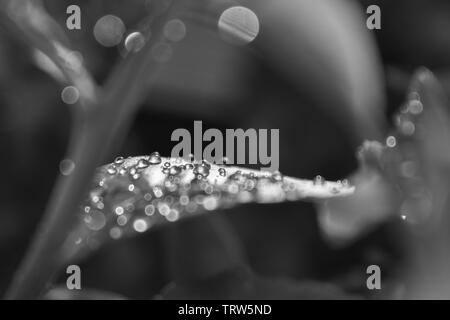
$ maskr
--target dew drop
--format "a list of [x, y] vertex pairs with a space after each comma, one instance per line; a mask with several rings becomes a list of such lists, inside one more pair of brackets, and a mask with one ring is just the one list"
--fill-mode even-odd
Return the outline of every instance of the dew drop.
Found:
[[189, 202], [189, 197], [186, 195], [182, 195], [179, 200], [179, 201], [181, 205], [186, 206]]
[[65, 176], [72, 174], [75, 168], [75, 163], [70, 159], [65, 159], [60, 162], [59, 167], [61, 174]]
[[144, 200], [149, 201], [152, 199], [152, 195], [150, 193], [146, 193], [144, 196]]
[[165, 203], [160, 203], [158, 206], [158, 211], [159, 211], [161, 215], [166, 216], [170, 211], [170, 207]]
[[207, 177], [209, 175], [209, 171], [210, 165], [208, 165], [204, 163], [200, 164], [202, 165], [195, 165], [194, 170], [194, 174], [199, 175], [201, 175], [203, 179], [203, 177]]
[[186, 33], [186, 27], [184, 23], [181, 20], [177, 19], [173, 19], [166, 23], [164, 27], [164, 32], [163, 30], [164, 35], [169, 41], [176, 42], [180, 41], [185, 37]]
[[216, 209], [218, 205], [218, 202], [216, 198], [217, 197], [211, 196], [207, 197], [206, 197], [203, 202], [203, 205], [206, 210], [211, 211]]
[[153, 152], [149, 157], [148, 162], [153, 165], [158, 164], [162, 163], [161, 162], [161, 158], [159, 153], [157, 152]]
[[278, 171], [274, 171], [276, 172], [273, 172], [271, 177], [272, 177], [273, 180], [277, 182], [281, 182], [283, 179], [282, 174]]
[[168, 221], [173, 222], [177, 220], [178, 220], [179, 216], [179, 211], [175, 209], [170, 210], [167, 214], [166, 217], [166, 218]]
[[123, 226], [126, 225], [127, 221], [128, 223], [128, 218], [124, 215], [120, 215], [117, 219], [117, 223], [119, 226]]
[[107, 169], [107, 173], [111, 175], [115, 175], [117, 172], [117, 170], [115, 166], [109, 166]]
[[140, 32], [133, 32], [127, 36], [125, 40], [125, 48], [130, 52], [137, 52], [139, 51], [144, 47], [145, 43], [145, 39], [144, 35]]
[[112, 15], [105, 15], [98, 20], [95, 25], [93, 31], [95, 39], [102, 45], [106, 47], [112, 47], [118, 45], [122, 41], [123, 35], [125, 32], [125, 26], [123, 22], [119, 17]]
[[68, 86], [64, 88], [61, 93], [61, 98], [65, 104], [76, 104], [79, 99], [80, 95], [79, 91], [76, 87], [72, 86]]
[[414, 134], [415, 130], [415, 125], [410, 121], [404, 121], [401, 125], [401, 130], [404, 135], [406, 135], [410, 136]]
[[169, 174], [172, 175], [177, 175], [181, 172], [182, 168], [178, 166], [172, 166], [169, 171]]
[[395, 137], [393, 136], [388, 136], [386, 140], [386, 145], [391, 148], [394, 148], [396, 146], [397, 142]]
[[418, 100], [413, 100], [409, 102], [408, 110], [412, 113], [412, 114], [417, 115], [421, 113], [422, 113], [423, 109], [423, 104]]
[[226, 175], [226, 170], [223, 168], [219, 168], [218, 172], [219, 170], [219, 175], [223, 177], [227, 176]]
[[114, 160], [114, 163], [117, 165], [123, 164], [125, 160], [124, 157], [120, 156], [118, 157]]
[[118, 215], [122, 215], [124, 212], [124, 210], [122, 206], [118, 206], [117, 208], [116, 206], [115, 213]]
[[220, 34], [225, 41], [235, 45], [244, 45], [253, 41], [257, 36], [259, 32], [259, 21], [257, 15], [251, 10], [245, 7], [239, 6], [235, 6], [225, 10], [221, 15], [218, 22], [218, 26]]
[[133, 226], [134, 230], [140, 233], [144, 232], [148, 229], [148, 225], [146, 221], [143, 219], [137, 219], [133, 222]]
[[324, 181], [323, 177], [319, 175], [317, 175], [314, 179], [314, 185], [323, 185]]
[[114, 227], [110, 229], [109, 233], [111, 238], [114, 239], [119, 239], [122, 235], [122, 230], [118, 227]]
[[147, 216], [150, 216], [154, 214], [155, 210], [155, 209], [154, 205], [150, 205], [152, 204], [145, 206], [144, 211]]
[[156, 186], [153, 190], [155, 197], [159, 198], [163, 196], [163, 193], [161, 189], [157, 187]]

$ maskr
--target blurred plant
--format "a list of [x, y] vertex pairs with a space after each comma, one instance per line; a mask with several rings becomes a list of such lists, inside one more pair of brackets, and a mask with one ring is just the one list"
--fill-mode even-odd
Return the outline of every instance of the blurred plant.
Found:
[[[151, 156], [134, 158], [99, 169], [100, 177], [94, 183], [104, 183], [91, 190], [82, 223], [74, 230], [79, 215], [75, 215], [95, 173], [95, 168], [106, 160], [120, 144], [136, 110], [144, 98], [149, 85], [158, 81], [158, 74], [166, 60], [165, 55], [174, 49], [174, 43], [165, 33], [167, 23], [181, 17], [215, 28], [222, 12], [232, 4], [227, 1], [192, 1], [158, 2], [159, 10], [154, 10], [146, 19], [152, 30], [152, 36], [149, 41], [144, 32], [133, 33], [125, 41], [126, 57], [113, 71], [102, 87], [97, 85], [67, 42], [62, 31], [38, 1], [26, 0], [1, 0], [0, 25], [39, 52], [37, 56], [48, 60], [57, 68], [48, 68], [48, 72], [65, 85], [73, 86], [80, 93], [79, 105], [72, 107], [74, 121], [71, 140], [64, 160], [67, 168], [57, 180], [44, 217], [29, 250], [10, 287], [8, 298], [35, 298], [43, 294], [62, 262], [73, 257], [78, 250], [77, 244], [86, 242], [94, 247], [101, 243], [95, 237], [119, 238], [123, 231], [110, 225], [130, 218], [115, 205], [116, 197], [133, 195], [133, 201], [147, 201], [144, 196], [158, 197], [158, 190], [171, 196], [173, 201], [183, 202], [182, 196], [203, 196], [203, 201], [192, 213], [247, 201], [268, 202], [347, 195], [354, 190], [344, 183], [329, 183], [319, 178], [315, 181], [306, 181], [263, 174], [231, 167], [221, 168], [208, 164], [208, 171], [216, 172], [215, 179], [205, 184], [193, 174], [199, 164], [181, 162], [185, 166], [193, 167], [180, 169], [179, 159], [159, 159], [170, 164], [166, 169], [151, 163], [139, 169], [140, 163], [151, 160]], [[350, 133], [378, 139], [384, 127], [379, 106], [383, 105], [377, 56], [370, 38], [354, 25], [362, 20], [353, 5], [345, 3], [337, 5], [331, 0], [319, 2], [311, 0], [294, 1], [285, 0], [278, 2], [255, 2], [253, 6], [264, 26], [279, 25], [279, 28], [267, 28], [254, 40], [253, 47], [266, 54], [308, 98], [312, 103], [331, 112]], [[151, 224], [178, 219], [172, 207], [161, 221], [156, 221], [147, 206], [133, 202], [145, 214], [133, 221], [133, 230], [139, 232], [147, 230]], [[189, 176], [191, 187], [186, 194], [178, 194], [175, 200], [170, 188], [180, 189], [182, 184], [166, 179], [166, 174], [173, 177], [179, 174]], [[292, 46], [292, 41], [284, 36], [292, 32], [305, 42], [300, 46]], [[227, 32], [238, 32], [242, 22], [230, 20]], [[302, 18], [285, 19], [292, 14], [294, 7]], [[227, 201], [220, 200], [210, 195], [220, 192]], [[100, 203], [109, 210], [104, 214], [98, 211]], [[334, 104], [344, 106], [343, 111], [328, 107]], [[65, 258], [54, 252], [60, 252], [63, 242]], [[101, 197], [112, 198], [108, 201], [100, 201]], [[109, 232], [92, 232], [102, 229]], [[225, 170], [225, 176], [220, 173], [221, 169]], [[249, 184], [254, 185], [249, 193]], [[130, 184], [137, 174], [136, 181]], [[221, 176], [226, 182], [220, 182]]]

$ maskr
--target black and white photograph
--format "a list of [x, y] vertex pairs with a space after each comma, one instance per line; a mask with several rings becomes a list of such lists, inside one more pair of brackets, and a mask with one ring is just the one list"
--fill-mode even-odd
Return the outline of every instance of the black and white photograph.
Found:
[[284, 307], [275, 301], [324, 300], [450, 300], [450, 0], [0, 0], [0, 300], [127, 300], [144, 300], [156, 308], [169, 300], [163, 313], [182, 319], [251, 317], [264, 319], [279, 315]]

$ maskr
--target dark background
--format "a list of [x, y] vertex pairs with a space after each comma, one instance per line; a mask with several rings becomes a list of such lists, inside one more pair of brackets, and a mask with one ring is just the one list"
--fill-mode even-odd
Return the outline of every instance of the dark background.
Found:
[[[402, 269], [405, 257], [403, 252], [402, 227], [395, 222], [388, 222], [347, 247], [337, 249], [323, 240], [318, 229], [314, 206], [308, 203], [288, 203], [273, 205], [247, 205], [221, 213], [186, 221], [130, 239], [118, 241], [103, 248], [81, 263], [83, 274], [83, 286], [113, 291], [131, 298], [149, 298], [161, 292], [163, 287], [174, 281], [181, 286], [171, 294], [186, 297], [239, 297], [242, 283], [250, 269], [261, 277], [281, 280], [258, 283], [253, 297], [267, 296], [310, 297], [343, 294], [338, 291], [321, 290], [309, 282], [315, 280], [336, 285], [350, 293], [365, 297], [373, 295], [365, 289], [365, 265], [380, 264], [392, 285], [393, 290], [382, 290], [387, 296], [396, 290], [396, 276]], [[170, 142], [170, 135], [175, 128], [193, 128], [193, 120], [203, 120], [203, 128], [245, 128], [256, 127], [280, 129], [280, 171], [289, 176], [311, 178], [318, 174], [330, 179], [339, 179], [351, 173], [356, 167], [353, 142], [326, 112], [311, 107], [303, 101], [301, 93], [261, 56], [244, 49], [225, 53], [220, 45], [209, 47], [199, 45], [194, 52], [185, 51], [177, 59], [178, 67], [168, 70], [160, 90], [142, 106], [121, 149], [120, 155], [142, 155], [156, 150], [168, 156], [174, 144]], [[4, 292], [27, 247], [44, 209], [66, 148], [71, 125], [69, 108], [61, 101], [59, 85], [33, 64], [29, 50], [10, 35], [0, 31], [0, 293]], [[425, 65], [437, 73], [446, 86], [450, 61], [450, 2], [443, 0], [426, 0], [360, 1], [364, 7], [377, 3], [382, 9], [382, 30], [373, 31], [382, 57], [388, 103], [386, 120], [402, 101], [411, 74], [418, 66]], [[66, 32], [75, 47], [83, 54], [85, 63], [100, 84], [120, 57], [116, 48], [104, 48], [95, 41], [91, 31], [97, 18], [109, 13], [119, 15], [127, 26], [137, 25], [145, 9], [144, 1], [66, 1], [46, 0], [46, 7], [59, 23], [65, 26], [66, 6], [77, 3], [82, 9], [82, 31]], [[183, 92], [182, 83], [189, 83], [192, 88]], [[228, 63], [227, 56], [232, 56], [235, 64]], [[300, 293], [293, 289], [297, 284], [301, 285]]]

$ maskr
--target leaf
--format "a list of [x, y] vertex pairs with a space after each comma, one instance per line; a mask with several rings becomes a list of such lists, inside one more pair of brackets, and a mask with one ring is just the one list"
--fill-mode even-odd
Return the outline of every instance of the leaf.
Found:
[[70, 290], [63, 286], [59, 286], [53, 288], [46, 293], [43, 297], [43, 299], [48, 300], [123, 300], [127, 298], [119, 294], [95, 289], [87, 289], [83, 288], [79, 290]]
[[376, 141], [366, 141], [360, 149], [357, 155], [359, 166], [358, 170], [348, 178], [351, 183], [355, 185], [356, 189], [355, 193], [348, 197], [340, 199], [330, 199], [329, 201], [317, 204], [318, 208], [318, 222], [323, 235], [331, 244], [338, 245], [346, 245], [370, 231], [376, 226], [385, 221], [389, 218], [397, 211], [398, 205], [399, 192], [389, 177], [387, 177], [382, 164], [388, 151], [387, 147]]
[[446, 109], [447, 99], [438, 81], [429, 70], [422, 68], [416, 72], [412, 79], [410, 88], [406, 95], [406, 100], [394, 116], [394, 126], [384, 143], [374, 142], [365, 142], [359, 155], [360, 168], [349, 179], [357, 187], [357, 192], [349, 198], [333, 200], [319, 207], [319, 222], [325, 234], [335, 240], [347, 242], [372, 229], [377, 225], [390, 219], [401, 218], [411, 225], [417, 225], [425, 232], [434, 224], [438, 224], [442, 215], [449, 187], [448, 181], [450, 165], [450, 116]]
[[279, 1], [254, 1], [255, 11], [259, 13], [263, 31], [255, 43], [264, 53], [266, 58], [294, 84], [312, 106], [317, 106], [335, 118], [340, 125], [350, 133], [352, 137], [378, 139], [384, 127], [383, 113], [384, 101], [381, 68], [376, 46], [374, 40], [365, 26], [363, 11], [351, 2], [337, 2], [333, 0], [318, 1], [312, 0], [281, 0]]
[[77, 228], [71, 233], [64, 250], [66, 259], [71, 257], [80, 249], [91, 249], [110, 239], [115, 239], [144, 232], [184, 218], [228, 208], [241, 204], [256, 202], [261, 203], [274, 203], [286, 201], [311, 200], [318, 200], [351, 195], [355, 189], [346, 182], [329, 182], [318, 176], [314, 181], [285, 177], [278, 172], [273, 173], [230, 166], [215, 165], [205, 161], [191, 161], [180, 158], [163, 158], [156, 152], [150, 155], [124, 159], [118, 157], [114, 163], [99, 168], [88, 196], [81, 208], [80, 221]]
[[225, 271], [219, 274], [194, 283], [174, 283], [167, 286], [156, 299], [206, 299], [235, 300], [239, 299], [250, 300], [264, 300], [268, 299], [293, 300], [306, 300], [323, 299], [327, 300], [342, 299], [357, 299], [357, 297], [346, 293], [337, 287], [330, 284], [311, 281], [307, 281], [299, 282], [291, 279], [275, 278], [266, 278], [256, 275], [250, 270], [241, 267], [237, 267]]

